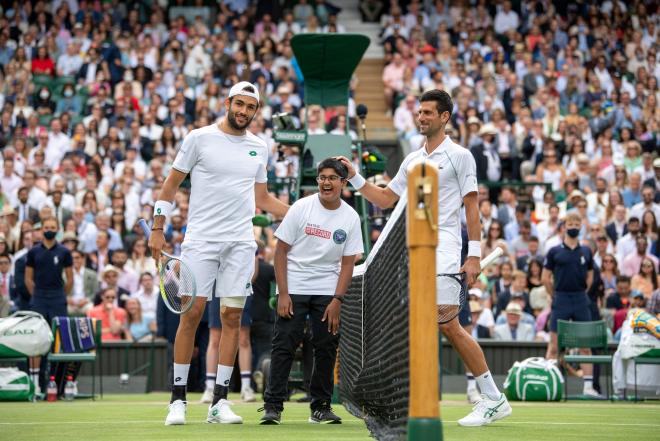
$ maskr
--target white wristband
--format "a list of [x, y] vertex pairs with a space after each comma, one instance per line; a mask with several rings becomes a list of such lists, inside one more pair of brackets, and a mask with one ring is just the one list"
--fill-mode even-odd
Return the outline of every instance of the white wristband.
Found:
[[480, 241], [469, 241], [468, 244], [468, 257], [476, 257], [481, 258], [481, 246]]
[[161, 200], [157, 200], [154, 206], [154, 210], [153, 215], [156, 216], [165, 216], [166, 219], [168, 219], [170, 215], [174, 205], [172, 202]]
[[366, 183], [366, 182], [365, 178], [360, 175], [360, 174], [356, 172], [356, 173], [353, 177], [349, 179], [349, 181], [356, 190], [360, 190]]

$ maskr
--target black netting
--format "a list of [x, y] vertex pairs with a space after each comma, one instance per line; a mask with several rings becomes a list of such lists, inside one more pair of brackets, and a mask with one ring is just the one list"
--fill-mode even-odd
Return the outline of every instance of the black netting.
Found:
[[408, 409], [409, 382], [408, 333], [408, 255], [406, 243], [406, 224], [404, 210], [396, 210], [383, 233], [366, 266], [366, 271], [355, 275], [341, 314], [340, 367], [340, 393], [344, 406], [354, 415], [363, 418], [373, 437], [379, 440], [405, 440]]

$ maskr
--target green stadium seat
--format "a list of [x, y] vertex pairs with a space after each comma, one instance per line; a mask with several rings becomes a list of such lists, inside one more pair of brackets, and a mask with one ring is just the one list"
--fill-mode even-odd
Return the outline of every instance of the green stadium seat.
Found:
[[52, 121], [53, 115], [49, 114], [46, 115], [40, 115], [39, 118], [39, 125], [44, 126], [49, 126], [51, 119]]
[[634, 389], [635, 393], [634, 400], [636, 403], [638, 400], [637, 374], [637, 365], [660, 365], [660, 350], [654, 349], [643, 354], [633, 358], [634, 368]]
[[[58, 320], [53, 320], [52, 325], [52, 329], [54, 340], [52, 350], [47, 357], [49, 362], [60, 362], [64, 363], [71, 362], [86, 362], [91, 363], [92, 375], [92, 393], [90, 397], [95, 401], [96, 383], [96, 366], [98, 363], [99, 369], [100, 391], [101, 399], [103, 396], [103, 387], [102, 362], [100, 364], [102, 340], [101, 336], [102, 330], [102, 321], [98, 319], [92, 319], [94, 330], [94, 339], [96, 346], [95, 350], [89, 352], [77, 353], [63, 353], [58, 351], [59, 346], [58, 341], [60, 337]], [[77, 396], [83, 398], [82, 394]]]
[[[569, 348], [582, 348], [599, 349], [604, 353], [608, 353], [607, 327], [603, 320], [587, 322], [578, 322], [558, 320], [557, 336], [558, 340], [558, 347], [560, 362], [560, 367], [564, 375], [563, 363], [577, 363], [602, 364], [610, 366], [607, 376], [607, 397], [610, 398], [610, 378], [612, 367], [612, 355], [563, 355], [562, 351]], [[565, 401], [568, 397], [568, 390], [564, 395]], [[568, 387], [568, 381], [565, 386]]]
[[308, 150], [313, 158], [313, 167], [306, 168], [303, 172], [306, 176], [316, 177], [316, 164], [328, 157], [337, 156], [342, 155], [351, 158], [351, 151], [352, 141], [349, 135], [322, 134], [320, 135], [308, 135], [306, 143], [304, 147], [303, 157]]

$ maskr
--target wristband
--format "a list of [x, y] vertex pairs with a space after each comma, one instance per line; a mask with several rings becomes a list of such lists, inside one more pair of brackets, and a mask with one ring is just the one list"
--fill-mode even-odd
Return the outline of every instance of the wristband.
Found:
[[342, 304], [344, 303], [344, 295], [340, 295], [337, 294], [333, 295], [333, 298], [336, 299]]
[[365, 178], [360, 175], [360, 174], [356, 172], [356, 173], [353, 177], [349, 179], [349, 181], [356, 190], [360, 190], [366, 183], [366, 182]]
[[161, 200], [157, 200], [154, 205], [154, 209], [153, 216], [165, 216], [166, 220], [169, 217], [173, 208], [173, 203], [168, 201]]
[[468, 257], [474, 257], [481, 258], [481, 246], [480, 241], [469, 241], [468, 244]]

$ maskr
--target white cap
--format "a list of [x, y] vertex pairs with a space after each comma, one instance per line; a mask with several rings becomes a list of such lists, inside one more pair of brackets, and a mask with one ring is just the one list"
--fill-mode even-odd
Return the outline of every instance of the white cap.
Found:
[[[258, 88], [251, 83], [246, 81], [242, 81], [232, 86], [229, 92], [228, 98], [238, 95], [248, 96], [254, 98], [259, 102], [260, 99], [259, 96]], [[253, 92], [245, 91], [245, 87], [250, 87], [255, 91]]]

